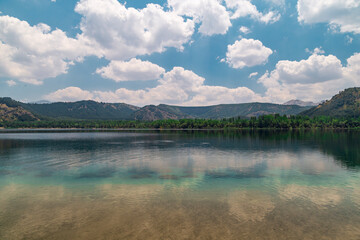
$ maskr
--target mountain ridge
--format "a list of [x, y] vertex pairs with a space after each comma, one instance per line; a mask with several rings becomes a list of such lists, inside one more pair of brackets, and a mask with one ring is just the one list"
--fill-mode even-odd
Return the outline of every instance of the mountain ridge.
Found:
[[343, 117], [360, 117], [360, 87], [355, 87], [353, 88], [349, 88], [342, 91], [335, 95], [329, 100], [322, 103], [317, 106], [304, 111], [305, 112], [299, 113], [302, 115], [306, 115], [310, 117], [320, 116]]
[[317, 106], [318, 104], [319, 103], [315, 103], [310, 101], [304, 101], [297, 99], [292, 99], [294, 100], [290, 100], [282, 104], [285, 105], [296, 105], [305, 107], [306, 106]]
[[40, 120], [40, 118], [29, 111], [25, 109], [16, 101], [10, 98], [6, 98], [2, 99], [1, 97], [0, 106], [0, 122], [5, 121], [35, 121]]
[[263, 115], [277, 114], [282, 115], [300, 115], [312, 117], [320, 116], [341, 117], [360, 117], [360, 86], [343, 90], [328, 100], [314, 107], [299, 105], [311, 103], [298, 100], [292, 100], [284, 104], [264, 103], [256, 102], [250, 103], [228, 104], [223, 104], [208, 106], [179, 106], [163, 104], [156, 105], [147, 105], [143, 107], [139, 107], [123, 103], [106, 103], [87, 100], [74, 102], [36, 103], [23, 103], [12, 99], [8, 97], [0, 98], [0, 120], [5, 121], [49, 120], [53, 119], [92, 120], [130, 120], [149, 121], [169, 119], [179, 120], [180, 119], [219, 119], [237, 117], [257, 117]]
[[163, 119], [174, 119], [191, 118], [214, 119], [218, 119], [234, 117], [249, 117], [272, 114], [289, 115], [295, 115], [305, 110], [309, 109], [309, 107], [303, 107], [295, 105], [285, 105], [269, 103], [262, 103], [256, 102], [252, 103], [228, 104], [223, 104], [208, 106], [200, 106], [196, 107], [190, 106], [178, 106], [162, 104], [153, 107], [158, 113], [165, 112], [172, 116], [168, 118], [164, 117], [150, 118], [143, 111], [147, 111], [147, 106], [138, 110], [135, 114], [137, 120], [149, 121]]
[[132, 120], [151, 121], [165, 119], [179, 119], [190, 118], [217, 119], [242, 116], [243, 117], [249, 117], [270, 114], [295, 115], [303, 111], [309, 108], [295, 105], [285, 105], [269, 103], [251, 103], [229, 104], [222, 104], [210, 106], [177, 106], [162, 104], [156, 105], [148, 105], [143, 107], [139, 107], [123, 103], [105, 103], [88, 100], [73, 102], [61, 102], [38, 104], [40, 103], [24, 103], [8, 98], [0, 98], [0, 103], [15, 107], [21, 107], [25, 110], [35, 115], [40, 119], [67, 119], [90, 120]]

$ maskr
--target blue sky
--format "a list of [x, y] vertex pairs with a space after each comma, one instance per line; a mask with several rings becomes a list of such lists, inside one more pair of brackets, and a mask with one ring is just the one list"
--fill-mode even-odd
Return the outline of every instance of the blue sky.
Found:
[[0, 5], [0, 95], [23, 101], [71, 101], [90, 99], [106, 102], [124, 102], [140, 106], [149, 104], [200, 105], [251, 102], [255, 101], [281, 103], [293, 99], [298, 99], [317, 102], [329, 98], [346, 87], [360, 86], [360, 0], [295, 0], [291, 1], [281, 0], [175, 0], [161, 1], [73, 0], [1, 0]]

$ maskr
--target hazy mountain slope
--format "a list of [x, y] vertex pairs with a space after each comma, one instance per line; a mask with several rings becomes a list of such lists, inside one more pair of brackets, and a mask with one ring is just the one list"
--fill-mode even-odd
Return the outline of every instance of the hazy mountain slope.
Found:
[[245, 116], [247, 117], [264, 115], [271, 114], [275, 114], [277, 113], [281, 115], [295, 115], [304, 110], [308, 107], [293, 106], [289, 106], [276, 104], [266, 103], [245, 103], [243, 104], [233, 104], [213, 106], [207, 113], [202, 116], [204, 118], [225, 118], [239, 116]]
[[285, 105], [291, 105], [306, 106], [316, 106], [319, 104], [309, 101], [304, 101], [296, 99], [297, 100], [291, 100], [284, 103], [282, 104]]
[[312, 117], [317, 116], [323, 116], [346, 117], [360, 117], [360, 88], [359, 87], [355, 88], [349, 88], [332, 97], [331, 100], [325, 102], [317, 106], [305, 111], [300, 114], [305, 115]]
[[193, 118], [192, 116], [188, 116], [182, 113], [177, 111], [173, 111], [173, 109], [162, 106], [158, 106], [150, 105], [142, 108], [137, 111], [132, 115], [133, 119], [137, 120], [150, 121], [165, 119], [178, 119], [189, 118]]
[[158, 106], [151, 105], [140, 109], [134, 113], [135, 119], [140, 120], [144, 120], [149, 121], [161, 119], [171, 119], [194, 118], [217, 119], [241, 116], [246, 117], [256, 116], [270, 114], [277, 114], [295, 115], [309, 108], [310, 107], [302, 107], [294, 105], [286, 106], [288, 105], [283, 105], [267, 103], [245, 103], [243, 104], [224, 104], [212, 106], [198, 107], [187, 107], [166, 105], [162, 104]]
[[25, 110], [26, 110], [32, 114], [37, 118], [43, 119], [47, 118], [75, 119], [102, 119], [107, 120], [111, 119], [118, 120], [127, 119], [131, 119], [131, 115], [140, 108], [138, 107], [122, 103], [101, 103], [93, 101], [64, 102], [50, 103], [45, 104], [25, 103], [19, 102], [14, 100], [10, 98], [0, 98], [0, 104], [4, 104], [9, 107], [14, 107], [12, 108], [20, 107]]
[[40, 115], [49, 117], [54, 118], [60, 118], [83, 119], [102, 119], [106, 120], [111, 119], [117, 120], [122, 119], [129, 119], [132, 113], [139, 109], [139, 107], [134, 106], [122, 103], [101, 103], [93, 101], [80, 101], [78, 102], [68, 102], [70, 103], [61, 102], [45, 104], [23, 104], [22, 106], [26, 109], [32, 112]]

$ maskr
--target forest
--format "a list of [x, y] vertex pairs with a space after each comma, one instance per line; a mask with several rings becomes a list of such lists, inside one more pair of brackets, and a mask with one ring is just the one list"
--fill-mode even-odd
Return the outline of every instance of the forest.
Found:
[[0, 122], [0, 128], [78, 128], [82, 129], [95, 128], [122, 129], [311, 129], [315, 128], [330, 129], [353, 129], [360, 128], [360, 117], [356, 118], [352, 117], [345, 117], [339, 118], [326, 116], [312, 117], [296, 115], [298, 116], [289, 116], [276, 114], [274, 115], [266, 115], [257, 117], [245, 118], [240, 117], [230, 118], [226, 118], [218, 120], [210, 119], [189, 119], [171, 120], [173, 119], [150, 121], [124, 120], [52, 120], [30, 121], [7, 121]]

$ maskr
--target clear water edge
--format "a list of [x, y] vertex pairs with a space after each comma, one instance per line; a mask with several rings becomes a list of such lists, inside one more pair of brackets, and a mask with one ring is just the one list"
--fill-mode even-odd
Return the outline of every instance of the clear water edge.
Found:
[[0, 239], [63, 239], [68, 236], [74, 239], [207, 239], [236, 239], [240, 237], [250, 239], [300, 239], [360, 239], [360, 177], [359, 168], [360, 134], [356, 132], [307, 132], [303, 133], [265, 132], [169, 132], [135, 131], [127, 132], [71, 131], [51, 133], [47, 131], [0, 133]]

